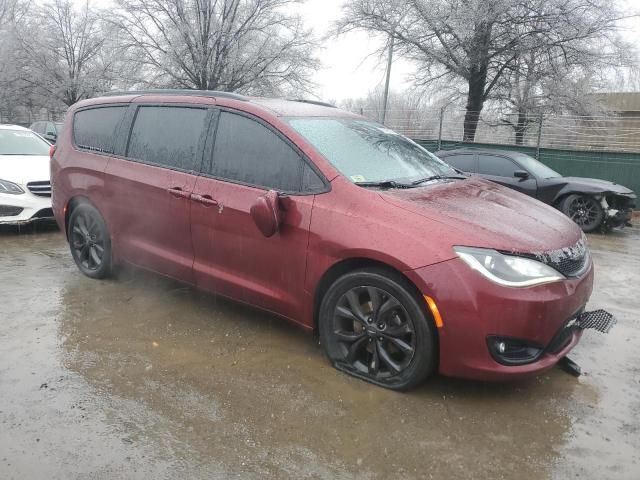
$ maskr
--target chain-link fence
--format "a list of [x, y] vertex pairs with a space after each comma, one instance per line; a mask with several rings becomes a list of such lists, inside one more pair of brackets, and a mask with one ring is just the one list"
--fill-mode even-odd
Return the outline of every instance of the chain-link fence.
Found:
[[[464, 120], [466, 112], [458, 110], [408, 110], [396, 111], [392, 110], [387, 112], [385, 125], [411, 138], [418, 140], [435, 140], [448, 143], [452, 142], [489, 144], [570, 150], [640, 153], [640, 112], [592, 116], [547, 115], [531, 114], [500, 114], [493, 112], [474, 114], [479, 118], [474, 142], [464, 142]], [[362, 110], [363, 115], [379, 122], [379, 112], [372, 110]]]
[[[474, 141], [464, 141], [464, 126], [465, 112], [457, 110], [426, 110], [392, 110], [387, 112], [385, 125], [413, 139], [432, 151], [465, 147], [482, 147], [521, 151], [538, 159], [566, 176], [578, 176], [604, 179], [620, 183], [640, 193], [640, 112], [634, 112], [592, 116], [543, 115], [535, 114], [524, 115], [510, 114], [506, 115], [488, 111], [480, 114]], [[363, 110], [358, 113], [379, 122], [379, 112]]]

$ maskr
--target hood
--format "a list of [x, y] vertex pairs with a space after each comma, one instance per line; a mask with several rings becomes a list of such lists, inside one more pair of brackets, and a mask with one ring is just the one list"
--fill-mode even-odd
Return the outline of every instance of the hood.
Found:
[[450, 182], [418, 188], [389, 190], [380, 193], [383, 200], [429, 219], [446, 225], [452, 229], [451, 241], [453, 245], [470, 246], [524, 253], [544, 252], [575, 245], [582, 237], [582, 232], [572, 221], [555, 209], [523, 194], [477, 177], [473, 177], [465, 180]]
[[573, 189], [581, 190], [587, 193], [601, 193], [608, 192], [626, 195], [632, 195], [634, 192], [628, 188], [613, 182], [605, 180], [579, 177], [561, 177], [560, 180], [561, 180]]
[[0, 179], [6, 180], [23, 185], [32, 181], [48, 181], [50, 178], [50, 160], [48, 156], [12, 155], [0, 155]]

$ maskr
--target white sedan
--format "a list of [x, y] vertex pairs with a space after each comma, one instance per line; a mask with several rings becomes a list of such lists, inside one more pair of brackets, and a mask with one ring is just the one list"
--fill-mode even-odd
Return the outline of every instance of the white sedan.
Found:
[[12, 125], [0, 125], [0, 224], [22, 224], [44, 219], [51, 219], [53, 215], [51, 204], [50, 166], [49, 150], [50, 146], [43, 138], [26, 128]]

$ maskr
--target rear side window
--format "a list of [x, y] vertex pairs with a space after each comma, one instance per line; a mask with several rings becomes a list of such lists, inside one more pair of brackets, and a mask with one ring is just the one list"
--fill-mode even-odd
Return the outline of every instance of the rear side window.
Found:
[[294, 149], [275, 133], [260, 123], [244, 116], [227, 112], [222, 112], [219, 119], [213, 153], [213, 162], [211, 174], [217, 177], [286, 192], [315, 191], [325, 188], [323, 182], [313, 170]]
[[508, 177], [513, 177], [515, 171], [520, 168], [512, 161], [506, 158], [492, 155], [484, 155], [480, 154], [478, 157], [478, 173], [495, 176]]
[[142, 106], [138, 109], [128, 146], [127, 157], [156, 165], [188, 171], [195, 170], [200, 139], [203, 133], [207, 110], [199, 108]]
[[127, 110], [127, 106], [113, 106], [82, 110], [75, 113], [73, 127], [73, 136], [75, 145], [79, 148], [94, 151], [113, 154], [115, 146], [115, 133]]
[[474, 154], [463, 154], [461, 155], [454, 155], [446, 156], [442, 157], [443, 160], [455, 168], [456, 168], [465, 172], [475, 173], [475, 169]]

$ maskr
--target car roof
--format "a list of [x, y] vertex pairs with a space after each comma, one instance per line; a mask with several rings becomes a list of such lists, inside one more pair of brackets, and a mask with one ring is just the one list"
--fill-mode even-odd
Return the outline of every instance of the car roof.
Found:
[[154, 100], [171, 99], [175, 100], [176, 97], [188, 97], [189, 104], [194, 102], [193, 97], [202, 97], [203, 103], [216, 104], [223, 106], [236, 106], [242, 109], [242, 104], [250, 104], [263, 110], [267, 110], [277, 116], [324, 117], [338, 117], [363, 118], [358, 115], [339, 109], [328, 103], [313, 100], [299, 99], [288, 99], [248, 96], [227, 92], [202, 90], [155, 89], [153, 90], [109, 92], [97, 97], [79, 102], [78, 107], [109, 103], [128, 103], [139, 100], [143, 97], [153, 96]]
[[18, 125], [6, 124], [0, 124], [0, 129], [7, 130], [17, 130], [30, 131], [30, 129]]

